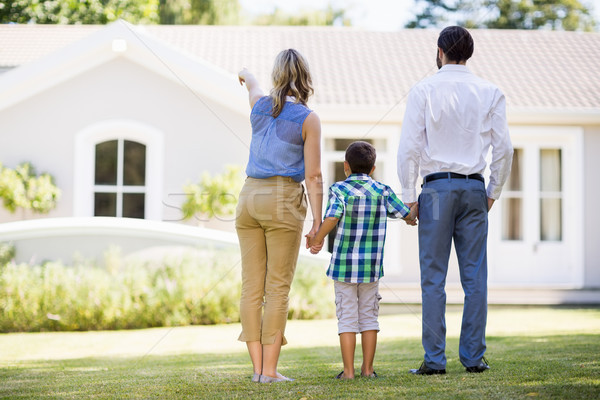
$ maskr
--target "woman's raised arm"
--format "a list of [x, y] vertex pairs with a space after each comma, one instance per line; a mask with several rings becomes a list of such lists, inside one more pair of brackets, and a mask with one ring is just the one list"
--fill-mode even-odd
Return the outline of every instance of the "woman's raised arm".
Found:
[[244, 67], [238, 74], [238, 78], [241, 85], [245, 83], [249, 94], [249, 100], [250, 106], [252, 109], [254, 105], [264, 94], [262, 90], [259, 86], [258, 82], [254, 75]]

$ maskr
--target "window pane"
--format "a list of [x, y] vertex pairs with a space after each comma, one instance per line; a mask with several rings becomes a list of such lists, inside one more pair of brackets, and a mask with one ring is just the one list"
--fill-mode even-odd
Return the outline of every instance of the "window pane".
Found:
[[100, 143], [95, 146], [96, 153], [95, 154], [95, 185], [117, 185], [117, 160], [118, 144], [117, 140], [113, 140], [101, 143]]
[[116, 193], [95, 193], [94, 198], [94, 216], [105, 216], [116, 217]]
[[345, 180], [346, 178], [344, 170], [344, 163], [342, 162], [335, 162], [334, 165], [334, 171], [333, 180], [332, 184], [336, 182]]
[[561, 173], [561, 149], [542, 149], [540, 152], [540, 191], [552, 191], [559, 192], [562, 190]]
[[145, 186], [146, 145], [135, 142], [126, 140], [124, 143], [124, 158], [123, 181], [123, 185], [140, 186]]
[[123, 217], [134, 218], [139, 218], [143, 219], [145, 216], [145, 194], [141, 193], [123, 193]]
[[523, 159], [523, 149], [519, 149], [515, 148], [514, 151], [511, 171], [504, 190], [513, 191], [522, 191], [522, 169], [521, 167]]
[[[358, 139], [334, 139], [334, 149], [332, 150], [339, 151], [345, 151], [350, 144], [358, 140]], [[372, 145], [374, 145], [373, 140], [371, 139], [360, 139], [360, 140], [368, 143]]]
[[546, 198], [541, 199], [540, 210], [541, 214], [540, 219], [541, 224], [540, 228], [542, 241], [562, 241], [562, 200], [559, 198]]
[[502, 202], [503, 206], [502, 215], [502, 240], [523, 240], [522, 211], [522, 198], [507, 198], [505, 197]]

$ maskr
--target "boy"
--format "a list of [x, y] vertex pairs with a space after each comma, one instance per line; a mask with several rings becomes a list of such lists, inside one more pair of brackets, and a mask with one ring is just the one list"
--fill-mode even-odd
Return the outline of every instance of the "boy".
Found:
[[361, 141], [351, 143], [345, 154], [344, 169], [347, 179], [332, 185], [329, 190], [329, 198], [324, 220], [315, 236], [308, 238], [307, 246], [311, 247], [311, 252], [316, 254], [322, 247], [325, 236], [339, 223], [330, 264], [327, 274], [334, 281], [337, 320], [344, 370], [335, 377], [339, 379], [354, 379], [354, 356], [356, 341], [356, 333], [361, 333], [363, 360], [361, 376], [378, 377], [373, 368], [373, 364], [379, 327], [378, 320], [378, 303], [381, 298], [378, 291], [378, 281], [383, 275], [383, 250], [385, 239], [387, 216], [394, 218], [402, 217], [409, 225], [415, 225], [416, 205], [411, 210], [401, 202], [390, 187], [374, 180], [370, 176], [375, 169], [376, 150], [371, 144]]

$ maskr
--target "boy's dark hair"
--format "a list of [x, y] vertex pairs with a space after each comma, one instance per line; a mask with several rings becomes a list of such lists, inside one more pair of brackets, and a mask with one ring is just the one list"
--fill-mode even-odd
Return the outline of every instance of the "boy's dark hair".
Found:
[[471, 35], [465, 28], [458, 26], [451, 26], [442, 30], [437, 41], [437, 46], [442, 49], [448, 60], [457, 62], [466, 61], [472, 56], [474, 48], [474, 43]]
[[357, 141], [350, 144], [346, 150], [345, 159], [348, 163], [353, 174], [354, 173], [360, 173], [369, 174], [375, 164], [376, 156], [376, 149], [370, 144], [363, 141]]

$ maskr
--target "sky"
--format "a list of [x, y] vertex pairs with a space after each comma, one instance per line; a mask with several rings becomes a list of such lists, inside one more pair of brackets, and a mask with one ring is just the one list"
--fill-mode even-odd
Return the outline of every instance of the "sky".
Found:
[[[329, 3], [335, 8], [342, 8], [347, 10], [346, 14], [351, 20], [354, 27], [370, 30], [394, 31], [402, 28], [414, 16], [415, 0], [239, 0], [241, 7], [253, 14], [263, 14], [271, 12], [277, 7], [282, 10], [292, 12], [302, 9], [324, 9]], [[594, 5], [593, 13], [597, 21], [600, 21], [600, 6], [598, 0], [581, 0], [586, 6]]]

